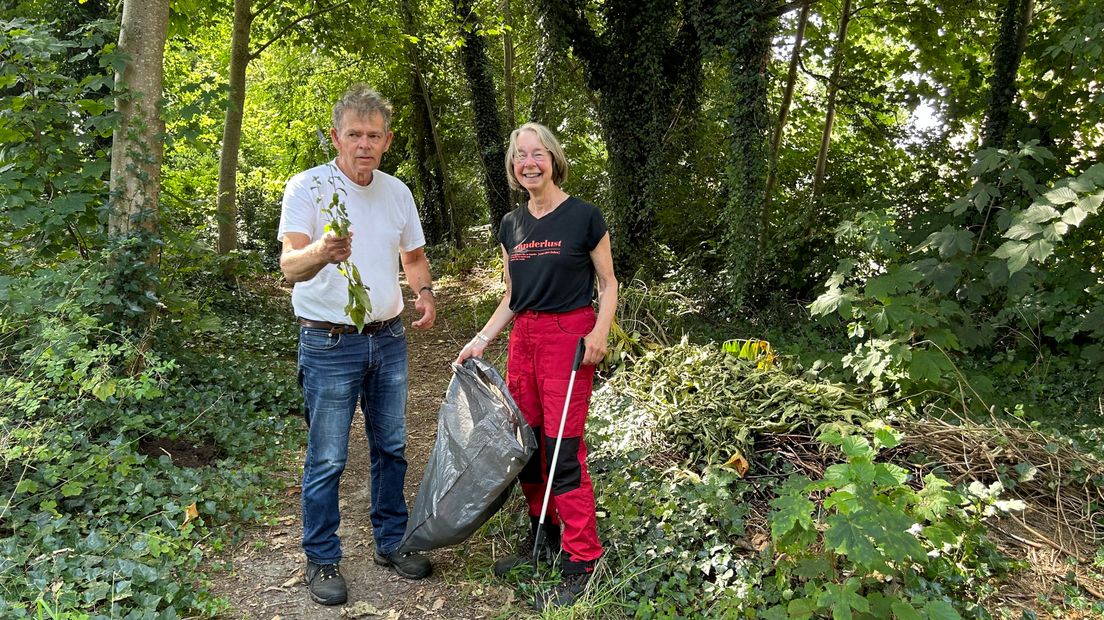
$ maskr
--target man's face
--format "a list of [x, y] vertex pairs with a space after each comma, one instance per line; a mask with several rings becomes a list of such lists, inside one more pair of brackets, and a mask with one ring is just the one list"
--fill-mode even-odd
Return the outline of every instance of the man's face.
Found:
[[344, 113], [340, 127], [331, 129], [331, 138], [337, 153], [337, 166], [358, 185], [367, 185], [371, 183], [373, 172], [379, 167], [383, 154], [388, 150], [393, 136], [392, 132], [385, 130], [383, 116], [377, 112], [366, 117], [358, 115], [355, 111], [349, 110]]

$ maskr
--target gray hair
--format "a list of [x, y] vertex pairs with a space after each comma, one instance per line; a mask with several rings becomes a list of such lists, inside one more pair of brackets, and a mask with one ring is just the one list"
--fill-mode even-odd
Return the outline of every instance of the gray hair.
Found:
[[368, 118], [378, 112], [383, 118], [385, 132], [390, 130], [392, 108], [390, 102], [382, 97], [379, 93], [365, 83], [353, 83], [333, 107], [332, 118], [333, 128], [340, 130], [346, 112], [351, 111], [359, 118]]
[[517, 141], [521, 133], [525, 131], [532, 131], [548, 151], [552, 161], [552, 181], [558, 188], [568, 177], [569, 166], [560, 143], [550, 129], [540, 123], [528, 122], [512, 131], [505, 159], [505, 165], [508, 183], [511, 188], [518, 191], [523, 191], [523, 187], [519, 183], [514, 172], [513, 160], [517, 150]]

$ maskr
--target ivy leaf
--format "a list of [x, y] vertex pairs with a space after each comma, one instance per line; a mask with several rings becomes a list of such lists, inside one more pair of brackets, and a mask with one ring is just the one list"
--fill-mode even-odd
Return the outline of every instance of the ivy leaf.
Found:
[[963, 620], [951, 604], [943, 600], [931, 600], [925, 605], [924, 610], [929, 620]]

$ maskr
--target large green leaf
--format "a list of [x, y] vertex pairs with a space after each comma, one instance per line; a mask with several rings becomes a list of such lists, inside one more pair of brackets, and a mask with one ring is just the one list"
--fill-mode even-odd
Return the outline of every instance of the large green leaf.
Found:
[[827, 529], [824, 534], [824, 542], [826, 546], [841, 554], [845, 555], [853, 562], [868, 569], [884, 568], [884, 561], [880, 560], [880, 555], [860, 525], [854, 521], [850, 515], [834, 514], [826, 519]]
[[909, 365], [909, 376], [912, 381], [934, 383], [939, 383], [944, 373], [950, 370], [950, 366], [943, 353], [914, 347]]

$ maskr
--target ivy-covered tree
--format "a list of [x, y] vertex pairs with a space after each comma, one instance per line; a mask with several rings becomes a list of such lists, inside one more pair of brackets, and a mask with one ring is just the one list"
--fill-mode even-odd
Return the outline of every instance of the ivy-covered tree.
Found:
[[501, 218], [510, 210], [510, 191], [502, 168], [506, 149], [492, 69], [485, 42], [480, 30], [481, 21], [475, 11], [472, 0], [453, 0], [453, 6], [461, 22], [459, 27], [462, 43], [460, 53], [466, 79], [470, 88], [474, 116], [476, 141], [481, 161], [492, 236], [496, 237]]
[[593, 28], [584, 2], [543, 0], [539, 6], [540, 22], [547, 27], [561, 54], [569, 49], [584, 67], [588, 87], [598, 94], [598, 112], [609, 156], [610, 192], [609, 217], [613, 231], [614, 254], [620, 273], [631, 274], [648, 265], [652, 253], [647, 251], [653, 241], [656, 214], [654, 195], [660, 174], [663, 147], [680, 115], [694, 109], [702, 68], [702, 56], [697, 24], [688, 14], [691, 3], [656, 0], [639, 1], [615, 0], [599, 5], [600, 31]]
[[152, 230], [156, 225], [163, 142], [162, 136], [164, 124], [161, 118], [161, 107], [164, 51], [169, 18], [168, 0], [145, 2], [126, 0], [123, 7], [118, 49], [126, 57], [125, 66], [116, 74], [118, 125], [114, 133], [111, 155], [110, 189], [113, 207], [109, 221], [110, 230], [117, 235], [126, 235], [139, 226]]

